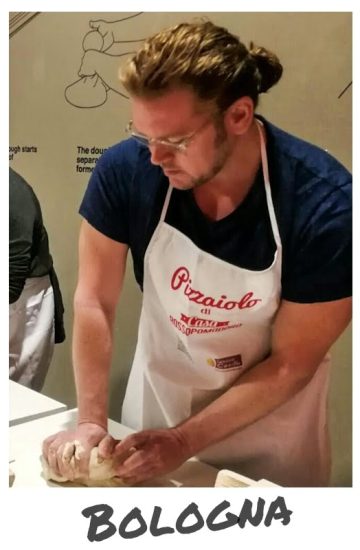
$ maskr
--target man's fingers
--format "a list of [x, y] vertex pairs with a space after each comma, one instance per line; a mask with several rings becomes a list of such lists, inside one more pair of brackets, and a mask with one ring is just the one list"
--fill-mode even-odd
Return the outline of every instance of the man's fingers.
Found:
[[70, 463], [70, 461], [75, 451], [75, 443], [73, 442], [66, 442], [63, 448], [62, 455], [62, 460], [65, 462]]
[[139, 433], [132, 434], [128, 436], [124, 439], [119, 442], [115, 447], [114, 451], [116, 455], [120, 455], [124, 454], [131, 453], [139, 448], [147, 441], [147, 437], [146, 432], [137, 432]]
[[47, 453], [46, 459], [52, 472], [56, 475], [61, 476], [67, 479], [71, 480], [75, 479], [81, 475], [86, 475], [88, 471], [88, 467], [90, 454], [89, 450], [82, 446], [78, 440], [68, 441], [63, 444], [59, 444], [58, 440], [54, 440]]
[[58, 438], [59, 432], [57, 433], [52, 435], [48, 437], [43, 441], [42, 446], [42, 453], [46, 459], [48, 454], [50, 445]]
[[67, 442], [58, 447], [56, 455], [57, 461], [57, 468], [61, 476], [67, 479], [71, 480], [75, 477], [75, 473], [73, 465], [74, 464], [73, 459], [73, 454], [74, 453], [70, 454], [74, 449], [72, 442]]
[[65, 480], [69, 480], [72, 481], [76, 476], [76, 472], [74, 466], [74, 458], [72, 457], [69, 462], [65, 462], [62, 457], [58, 455], [58, 469], [60, 474]]
[[47, 454], [45, 457], [47, 461], [52, 472], [56, 474], [57, 475], [61, 475], [58, 466], [58, 461], [57, 452], [58, 446], [56, 445], [55, 447], [54, 442], [49, 446]]
[[98, 447], [98, 461], [109, 458], [113, 453], [116, 446], [118, 444], [119, 440], [114, 439], [110, 434], [108, 434], [99, 442]]
[[90, 450], [94, 447], [105, 437], [106, 433], [105, 429], [95, 424], [90, 423], [81, 425], [74, 431], [61, 431], [45, 439], [42, 446], [44, 459], [48, 466], [51, 474], [71, 480], [87, 476], [89, 468]]
[[75, 452], [74, 457], [75, 467], [81, 475], [87, 475], [89, 471], [89, 465], [91, 448], [85, 448], [79, 441], [75, 441]]
[[121, 478], [128, 482], [130, 478], [138, 479], [139, 475], [146, 475], [147, 468], [146, 459], [146, 452], [141, 450], [137, 451], [134, 451], [126, 460], [115, 467], [116, 475]]

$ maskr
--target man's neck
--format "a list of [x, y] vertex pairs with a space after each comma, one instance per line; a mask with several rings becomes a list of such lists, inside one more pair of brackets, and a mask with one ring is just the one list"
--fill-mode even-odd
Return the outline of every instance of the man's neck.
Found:
[[193, 194], [196, 202], [204, 214], [210, 219], [216, 221], [228, 216], [232, 212], [243, 202], [254, 182], [261, 163], [260, 138], [258, 130], [255, 121], [245, 136], [241, 136], [234, 145], [233, 150], [222, 171], [212, 180], [194, 189]]

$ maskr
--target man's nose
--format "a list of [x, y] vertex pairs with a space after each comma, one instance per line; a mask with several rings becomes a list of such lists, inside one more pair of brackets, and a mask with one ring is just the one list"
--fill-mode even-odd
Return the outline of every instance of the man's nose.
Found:
[[173, 153], [166, 145], [160, 144], [154, 143], [156, 144], [149, 144], [149, 148], [151, 156], [151, 160], [152, 164], [156, 165], [160, 165], [167, 161], [172, 159], [174, 155]]

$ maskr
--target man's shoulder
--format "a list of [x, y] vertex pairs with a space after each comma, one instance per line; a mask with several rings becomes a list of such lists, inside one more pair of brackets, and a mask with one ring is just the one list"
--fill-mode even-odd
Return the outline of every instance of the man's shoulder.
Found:
[[164, 176], [160, 168], [151, 164], [149, 150], [145, 147], [140, 145], [133, 139], [129, 139], [109, 147], [98, 160], [92, 173], [79, 209], [80, 214], [96, 229], [114, 240], [124, 243], [131, 243], [134, 227], [137, 233], [141, 234], [139, 227], [145, 227], [154, 210], [158, 206], [165, 185]]
[[140, 166], [144, 166], [151, 165], [150, 158], [150, 154], [148, 148], [142, 145], [132, 138], [129, 138], [121, 141], [107, 148], [99, 159], [104, 165], [111, 167], [123, 167], [124, 165], [135, 170]]
[[351, 185], [352, 178], [350, 172], [333, 156], [327, 151], [318, 146], [292, 134], [266, 121], [265, 120], [269, 140], [270, 162], [275, 169], [277, 174], [284, 179], [288, 178], [295, 185], [297, 189], [306, 187], [311, 182], [318, 184], [320, 182], [332, 189], [341, 189]]
[[282, 294], [284, 299], [292, 302], [305, 303], [333, 301], [351, 295], [351, 174], [341, 163], [321, 148], [268, 123], [267, 127], [270, 174], [270, 180], [275, 192], [274, 204], [280, 231], [283, 247]]
[[162, 172], [160, 167], [153, 165], [150, 160], [150, 153], [147, 147], [140, 144], [134, 139], [129, 138], [107, 148], [98, 161], [95, 168], [92, 179], [97, 178], [106, 179], [117, 185], [124, 185], [128, 188], [133, 190], [144, 187], [144, 181], [147, 188], [151, 187], [157, 184], [162, 177]]

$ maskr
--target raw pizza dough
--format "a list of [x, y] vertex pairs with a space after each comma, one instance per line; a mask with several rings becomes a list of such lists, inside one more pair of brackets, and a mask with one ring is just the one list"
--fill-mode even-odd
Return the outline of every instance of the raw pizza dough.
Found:
[[51, 480], [60, 483], [71, 482], [71, 484], [82, 485], [93, 487], [127, 486], [121, 479], [117, 477], [113, 467], [113, 461], [109, 459], [98, 461], [98, 448], [96, 447], [91, 450], [90, 456], [88, 476], [85, 476], [78, 471], [75, 459], [78, 458], [83, 449], [79, 441], [74, 441], [70, 443], [66, 443], [63, 454], [63, 458], [70, 455], [70, 464], [74, 472], [74, 479], [70, 480], [65, 477], [57, 475], [50, 467], [48, 463], [42, 455], [41, 460], [43, 471], [43, 477], [47, 480]]

